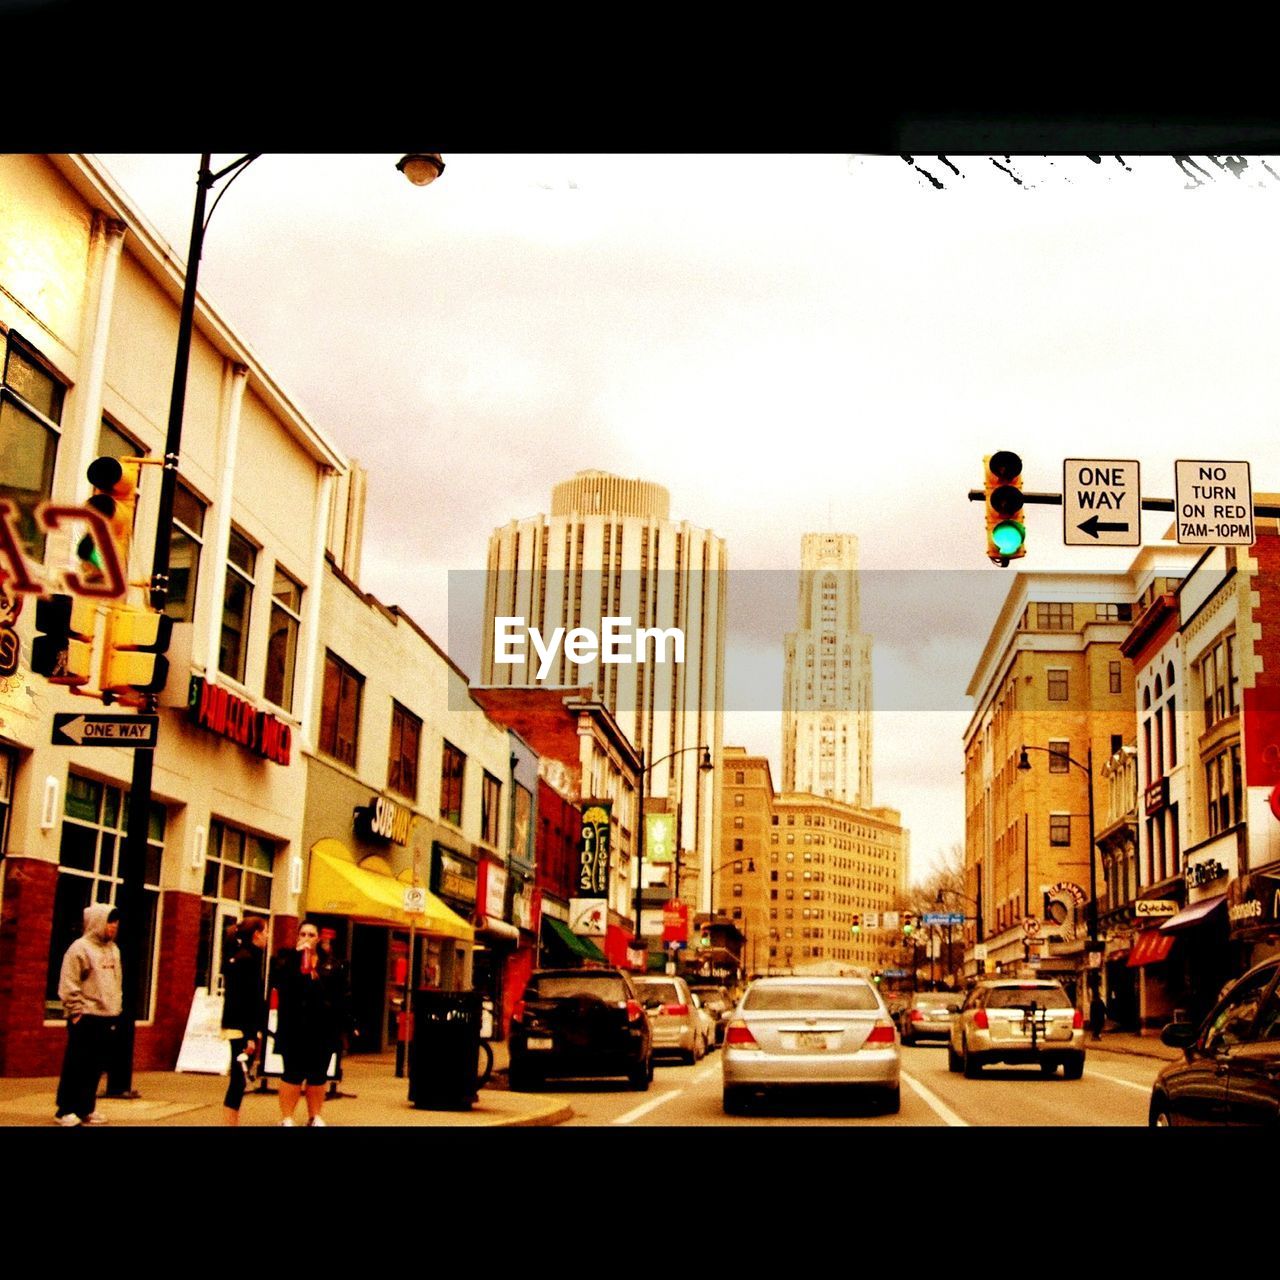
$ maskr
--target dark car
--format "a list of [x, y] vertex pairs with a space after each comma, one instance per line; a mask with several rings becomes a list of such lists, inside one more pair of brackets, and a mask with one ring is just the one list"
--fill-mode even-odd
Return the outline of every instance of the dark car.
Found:
[[908, 1006], [901, 1012], [898, 1024], [903, 1045], [912, 1045], [920, 1040], [932, 1038], [945, 1041], [950, 1038], [950, 1017], [961, 1008], [962, 996], [946, 992], [921, 992], [913, 996]]
[[509, 1080], [512, 1090], [525, 1090], [538, 1086], [551, 1076], [572, 1077], [625, 1076], [635, 1089], [647, 1089], [653, 1077], [652, 1038], [649, 1019], [628, 973], [614, 969], [535, 970], [513, 1012], [509, 1045]]
[[1248, 971], [1226, 991], [1202, 1024], [1175, 1022], [1163, 1028], [1162, 1043], [1184, 1050], [1184, 1060], [1172, 1062], [1162, 1069], [1154, 1082], [1149, 1111], [1151, 1126], [1190, 1125], [1280, 1125], [1280, 958], [1274, 957]]

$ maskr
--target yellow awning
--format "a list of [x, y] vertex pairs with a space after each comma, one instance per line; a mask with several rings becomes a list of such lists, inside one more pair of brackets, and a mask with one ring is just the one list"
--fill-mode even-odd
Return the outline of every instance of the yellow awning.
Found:
[[[408, 929], [411, 923], [422, 932], [474, 942], [474, 928], [426, 889], [424, 911], [411, 917], [404, 909], [404, 892], [406, 884], [381, 870], [355, 865], [351, 852], [339, 841], [325, 838], [312, 846], [305, 904], [308, 911], [384, 922]], [[377, 866], [381, 859], [367, 859]]]

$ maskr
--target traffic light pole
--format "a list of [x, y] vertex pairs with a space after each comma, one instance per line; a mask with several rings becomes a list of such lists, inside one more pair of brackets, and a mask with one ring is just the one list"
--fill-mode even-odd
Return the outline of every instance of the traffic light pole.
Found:
[[[114, 1096], [136, 1096], [132, 1083], [136, 1021], [146, 1014], [143, 976], [146, 970], [145, 875], [153, 774], [153, 750], [135, 747], [128, 807], [128, 827], [120, 867], [120, 882], [117, 894], [122, 948], [123, 1007], [119, 1024], [114, 1073], [108, 1073], [108, 1093]], [[151, 609], [162, 612], [168, 597], [171, 532], [200, 261], [206, 222], [205, 209], [208, 190], [226, 173], [241, 169], [255, 157], [247, 156], [215, 175], [210, 171], [210, 152], [201, 156], [181, 307], [168, 419], [150, 587]], [[158, 704], [157, 695], [147, 695], [145, 711], [154, 712]]]

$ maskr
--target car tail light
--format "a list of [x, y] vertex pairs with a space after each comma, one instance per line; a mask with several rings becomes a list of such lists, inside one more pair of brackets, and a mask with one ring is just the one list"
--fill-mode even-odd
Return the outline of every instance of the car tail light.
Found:
[[637, 1001], [629, 999], [626, 1003], [627, 1020], [631, 1022], [642, 1020], [645, 1016], [643, 1007]]
[[1076, 1009], [1073, 1014], [1072, 1025], [1073, 1029], [1082, 1029], [1084, 1024], [1083, 1021], [1083, 1014], [1080, 1009]]
[[664, 1006], [664, 1011], [667, 1015], [676, 1016], [686, 1016], [689, 1011], [689, 1007], [685, 1004], [668, 1004]]
[[989, 1021], [985, 1010], [980, 1009], [975, 1012], [974, 1019], [974, 1027], [985, 1030], [989, 1029]]
[[864, 1042], [864, 1045], [879, 1044], [895, 1044], [895, 1028], [891, 1020], [885, 1019], [877, 1019], [871, 1031]]
[[908, 1016], [910, 1021], [915, 1022], [924, 1020], [924, 1013], [919, 1009], [911, 1009]]
[[525, 1004], [522, 999], [516, 1001], [512, 1011], [511, 1020], [516, 1023], [522, 1023], [525, 1013]]
[[758, 1043], [743, 1020], [735, 1020], [727, 1026], [725, 1036], [725, 1041], [726, 1046], [754, 1047], [759, 1048]]

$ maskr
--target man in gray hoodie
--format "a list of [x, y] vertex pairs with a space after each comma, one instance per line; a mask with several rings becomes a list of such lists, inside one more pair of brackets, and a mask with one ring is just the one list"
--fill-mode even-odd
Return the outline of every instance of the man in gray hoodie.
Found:
[[68, 948], [63, 960], [58, 990], [68, 1021], [68, 1039], [57, 1095], [56, 1122], [65, 1127], [106, 1122], [95, 1114], [98, 1084], [108, 1062], [112, 1036], [122, 1007], [121, 956], [115, 941], [119, 926], [119, 911], [107, 903], [96, 903], [84, 910], [84, 934]]

